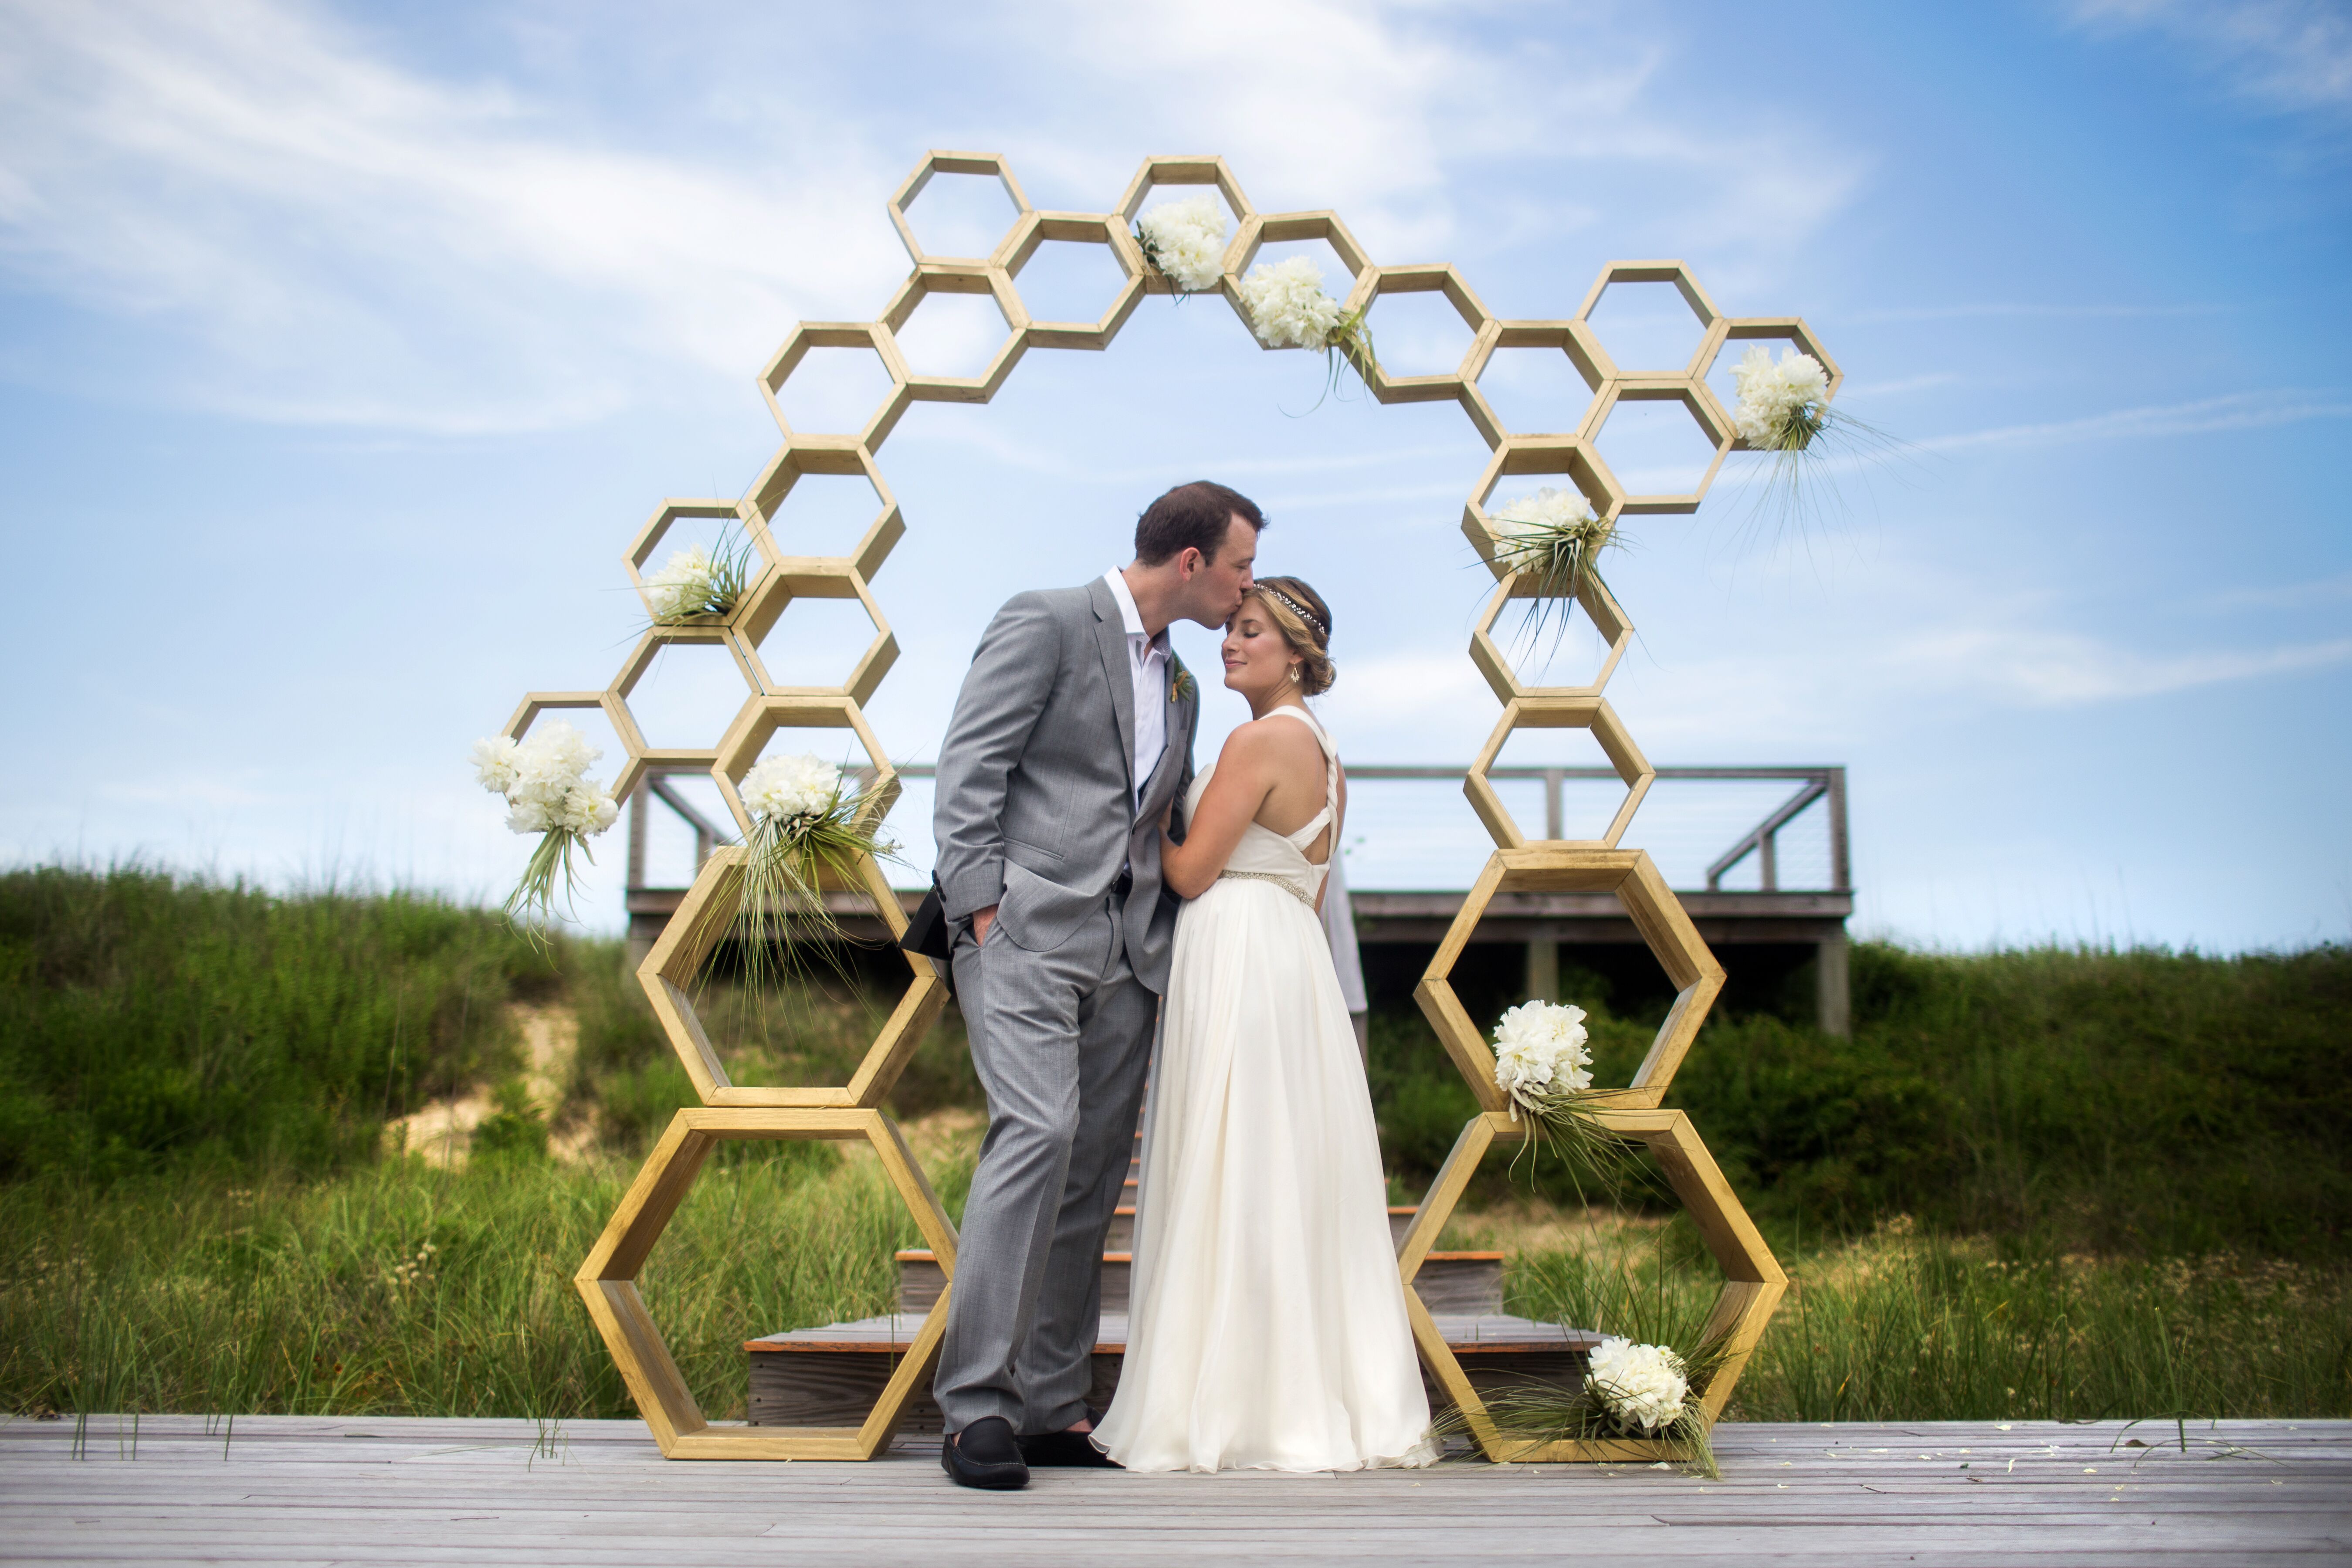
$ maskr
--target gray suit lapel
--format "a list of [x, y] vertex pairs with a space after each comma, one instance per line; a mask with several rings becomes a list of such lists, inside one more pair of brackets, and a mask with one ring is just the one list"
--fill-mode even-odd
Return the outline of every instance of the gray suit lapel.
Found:
[[1098, 577], [1090, 585], [1089, 595], [1097, 620], [1097, 637], [1114, 710], [1120, 755], [1125, 764], [1130, 802], [1135, 798], [1135, 782], [1133, 685], [1125, 626], [1118, 605], [1108, 584]]

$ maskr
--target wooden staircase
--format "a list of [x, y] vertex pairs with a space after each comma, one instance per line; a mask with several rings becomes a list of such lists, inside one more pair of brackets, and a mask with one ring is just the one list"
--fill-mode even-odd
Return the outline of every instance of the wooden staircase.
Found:
[[[945, 1273], [930, 1250], [908, 1249], [895, 1254], [898, 1275], [896, 1310], [891, 1315], [765, 1335], [744, 1343], [750, 1364], [749, 1420], [751, 1424], [803, 1426], [855, 1425], [864, 1421], [946, 1283]], [[1601, 1336], [1507, 1315], [1503, 1310], [1502, 1253], [1498, 1251], [1432, 1251], [1413, 1281], [1417, 1291], [1475, 1386], [1485, 1388], [1528, 1379], [1563, 1382], [1581, 1375], [1585, 1355]], [[1088, 1402], [1102, 1408], [1116, 1391], [1127, 1336], [1136, 1189], [1140, 1176], [1140, 1128], [1121, 1204], [1115, 1215], [1103, 1254], [1102, 1319], [1093, 1354], [1094, 1384]], [[927, 1384], [907, 1408], [900, 1431], [919, 1435], [941, 1431], [941, 1420]], [[1388, 1210], [1392, 1241], [1400, 1244], [1417, 1210], [1407, 1205]], [[1423, 1378], [1433, 1412], [1448, 1402], [1424, 1367]]]

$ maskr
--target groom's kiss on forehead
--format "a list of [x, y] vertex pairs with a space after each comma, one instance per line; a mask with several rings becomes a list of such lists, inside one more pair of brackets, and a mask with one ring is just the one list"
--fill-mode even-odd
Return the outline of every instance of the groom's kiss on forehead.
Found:
[[1224, 486], [1203, 480], [1175, 487], [1150, 504], [1138, 522], [1135, 560], [1121, 572], [1148, 636], [1156, 639], [1166, 627], [1180, 618], [1221, 630], [1252, 585], [1258, 533], [1265, 522], [1255, 502]]

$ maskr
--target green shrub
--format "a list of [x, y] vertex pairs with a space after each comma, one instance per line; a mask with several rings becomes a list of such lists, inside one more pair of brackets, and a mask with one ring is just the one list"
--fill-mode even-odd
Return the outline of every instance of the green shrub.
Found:
[[331, 890], [287, 897], [122, 865], [104, 871], [52, 866], [0, 873], [0, 1180], [57, 1171], [101, 1181], [193, 1162], [319, 1170], [373, 1152], [382, 1122], [437, 1096], [512, 1070], [514, 1041], [503, 1004], [561, 984], [553, 965], [496, 915], [403, 892], [366, 897]]

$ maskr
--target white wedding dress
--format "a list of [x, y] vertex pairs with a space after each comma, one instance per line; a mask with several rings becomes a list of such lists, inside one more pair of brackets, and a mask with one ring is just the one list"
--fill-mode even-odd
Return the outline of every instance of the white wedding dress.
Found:
[[[1117, 1394], [1097, 1434], [1097, 1446], [1131, 1470], [1339, 1470], [1433, 1464], [1438, 1456], [1391, 1241], [1376, 1126], [1355, 1037], [1314, 900], [1328, 868], [1303, 853], [1334, 820], [1338, 765], [1331, 739], [1302, 709], [1282, 709], [1312, 727], [1328, 758], [1324, 812], [1288, 837], [1251, 823], [1219, 880], [1181, 911], [1145, 1123], [1127, 1351]], [[1194, 781], [1185, 809], [1195, 812], [1211, 773]]]

